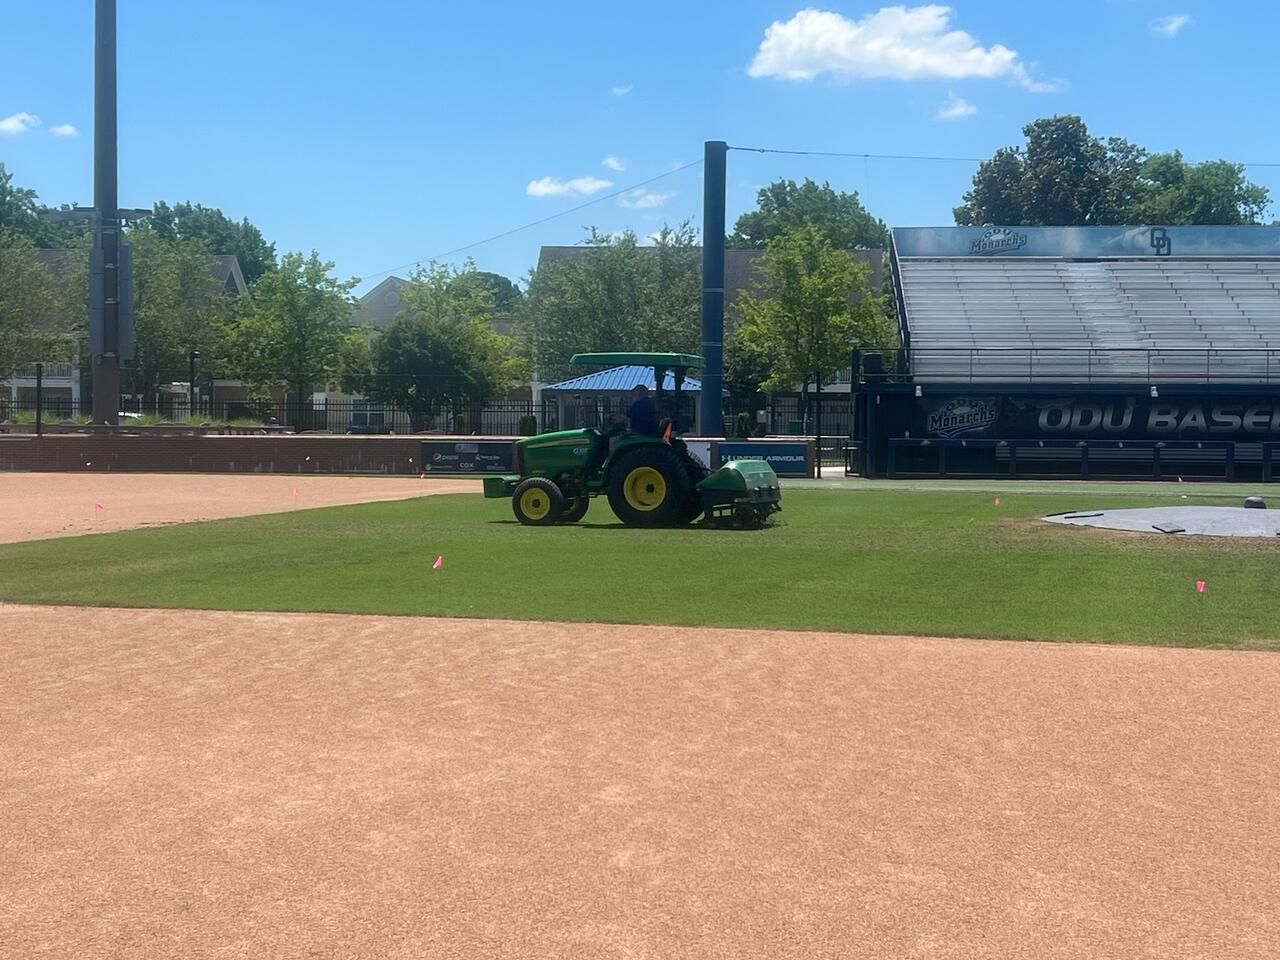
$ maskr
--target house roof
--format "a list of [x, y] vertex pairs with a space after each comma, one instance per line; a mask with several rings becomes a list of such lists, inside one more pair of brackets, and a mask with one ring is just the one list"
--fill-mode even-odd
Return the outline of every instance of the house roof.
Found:
[[[656, 389], [654, 368], [636, 365], [623, 365], [571, 379], [543, 388], [543, 392], [601, 392], [624, 393], [641, 384], [652, 390]], [[700, 392], [701, 382], [698, 377], [686, 376], [682, 384], [682, 392]], [[666, 371], [662, 390], [670, 393], [675, 390], [675, 379], [672, 371]]]
[[675, 353], [633, 352], [596, 352], [574, 354], [569, 361], [572, 365], [616, 366], [643, 365], [658, 368], [686, 369], [703, 367], [703, 357], [689, 354]]
[[[756, 279], [756, 260], [766, 251], [758, 249], [728, 248], [725, 252], [725, 306], [731, 306], [742, 291], [751, 287]], [[579, 245], [575, 246], [544, 246], [540, 248], [538, 263], [539, 269], [554, 263], [574, 260], [589, 255], [596, 247]], [[870, 280], [873, 287], [878, 286], [882, 272], [883, 252], [878, 249], [856, 249], [847, 251], [858, 260], [867, 264], [870, 269]], [[699, 273], [701, 269], [701, 247], [692, 247], [689, 254], [696, 257]], [[643, 246], [637, 248], [642, 251], [655, 251], [657, 247]]]
[[[229, 294], [240, 295], [247, 292], [247, 285], [236, 255], [212, 255], [209, 259], [209, 270]], [[88, 256], [78, 251], [70, 250], [40, 249], [35, 251], [36, 258], [44, 264], [49, 271], [56, 275], [69, 269], [73, 258]]]
[[[382, 328], [394, 321], [405, 308], [401, 292], [409, 281], [394, 275], [386, 278], [357, 299], [352, 312], [353, 323], [360, 327]], [[490, 326], [495, 332], [509, 336], [514, 333], [515, 316], [495, 315], [490, 319]]]
[[353, 321], [360, 326], [380, 327], [388, 325], [404, 308], [399, 291], [408, 283], [405, 279], [395, 276], [389, 276], [359, 298], [353, 310]]

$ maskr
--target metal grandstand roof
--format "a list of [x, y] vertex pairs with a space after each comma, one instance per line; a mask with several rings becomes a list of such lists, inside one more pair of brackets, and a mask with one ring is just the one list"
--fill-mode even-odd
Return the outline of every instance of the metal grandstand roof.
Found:
[[[639, 365], [622, 365], [605, 370], [570, 379], [544, 388], [544, 392], [627, 392], [641, 383], [651, 390], [656, 390], [654, 368]], [[700, 392], [701, 383], [698, 377], [685, 376], [681, 388], [683, 392]], [[664, 377], [663, 391], [675, 391], [674, 373], [667, 371]]]

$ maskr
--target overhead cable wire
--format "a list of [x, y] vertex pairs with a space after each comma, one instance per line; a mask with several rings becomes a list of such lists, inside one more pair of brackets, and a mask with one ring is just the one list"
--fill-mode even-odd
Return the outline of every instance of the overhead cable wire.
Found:
[[730, 145], [728, 149], [737, 151], [767, 154], [774, 154], [862, 159], [907, 160], [982, 163], [986, 158], [916, 155], [908, 155], [800, 150], [738, 146]]
[[619, 197], [702, 164], [703, 160], [699, 159], [607, 194], [596, 197], [570, 208], [450, 250], [384, 270], [362, 276], [362, 281], [390, 275], [400, 270], [412, 268], [424, 263], [443, 259], [555, 220], [597, 204]]
[[[842, 152], [753, 147], [729, 145], [729, 150], [767, 154], [775, 154], [853, 159], [862, 159], [928, 161], [980, 163], [989, 161], [991, 158], [920, 155], [863, 153], [859, 152]], [[1280, 167], [1280, 161], [1228, 161], [1247, 167]], [[1187, 161], [1193, 167], [1199, 164]], [[1200, 161], [1200, 163], [1213, 161]]]

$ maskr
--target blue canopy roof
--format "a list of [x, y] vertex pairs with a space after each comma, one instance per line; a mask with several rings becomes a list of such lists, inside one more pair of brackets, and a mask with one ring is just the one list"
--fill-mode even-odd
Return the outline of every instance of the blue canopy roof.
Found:
[[[627, 365], [619, 366], [567, 380], [544, 388], [545, 391], [575, 392], [627, 392], [640, 383], [652, 390], [656, 389], [653, 367]], [[699, 377], [685, 376], [681, 388], [682, 392], [700, 392], [701, 384]], [[665, 371], [663, 390], [670, 393], [675, 390], [675, 379], [672, 371]]]

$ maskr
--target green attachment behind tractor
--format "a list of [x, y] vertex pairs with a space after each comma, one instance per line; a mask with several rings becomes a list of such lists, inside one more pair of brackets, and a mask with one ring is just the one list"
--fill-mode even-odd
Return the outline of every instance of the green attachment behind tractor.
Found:
[[763, 460], [734, 460], [725, 464], [702, 480], [697, 486], [702, 502], [705, 523], [714, 525], [756, 527], [763, 525], [771, 514], [781, 510], [781, 490], [777, 475]]
[[[704, 514], [704, 522], [749, 527], [760, 527], [771, 513], [781, 509], [778, 478], [764, 461], [733, 461], [713, 473], [690, 453], [673, 419], [665, 421], [661, 436], [629, 432], [610, 434], [590, 429], [563, 430], [516, 441], [517, 474], [484, 478], [484, 493], [487, 498], [510, 498], [516, 518], [526, 526], [576, 522], [584, 517], [593, 497], [605, 495], [615, 515], [627, 526], [664, 527], [688, 525]], [[686, 369], [700, 367], [703, 359], [693, 355], [666, 353], [600, 353], [575, 355], [570, 362], [580, 364], [653, 366], [660, 397], [664, 371], [673, 371], [677, 401]]]

